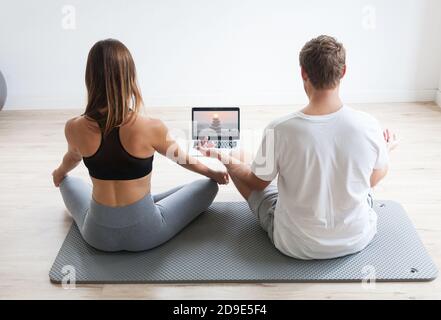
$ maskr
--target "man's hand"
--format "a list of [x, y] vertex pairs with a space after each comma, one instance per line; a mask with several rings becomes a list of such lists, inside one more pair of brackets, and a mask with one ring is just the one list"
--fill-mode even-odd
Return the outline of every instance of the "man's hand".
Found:
[[227, 172], [225, 171], [212, 171], [210, 175], [210, 178], [214, 180], [219, 184], [221, 185], [225, 185], [229, 183], [229, 176]]
[[398, 145], [399, 144], [398, 141], [397, 137], [395, 133], [388, 129], [387, 129], [383, 131], [383, 135], [385, 140], [386, 141], [389, 152], [395, 149]]

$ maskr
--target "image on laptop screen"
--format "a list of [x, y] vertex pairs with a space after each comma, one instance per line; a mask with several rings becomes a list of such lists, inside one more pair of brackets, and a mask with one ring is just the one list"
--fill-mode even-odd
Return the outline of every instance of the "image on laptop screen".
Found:
[[200, 110], [193, 110], [193, 140], [201, 139], [208, 136], [210, 140], [218, 140], [216, 139], [226, 140], [230, 138], [235, 139], [239, 139], [239, 110], [237, 109], [230, 110], [211, 109], [207, 109]]

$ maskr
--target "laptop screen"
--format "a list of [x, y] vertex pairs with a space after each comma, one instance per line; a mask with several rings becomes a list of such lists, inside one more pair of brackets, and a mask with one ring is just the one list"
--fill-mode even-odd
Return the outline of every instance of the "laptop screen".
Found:
[[202, 138], [207, 137], [211, 140], [218, 140], [239, 139], [240, 119], [239, 108], [193, 108], [192, 111], [193, 140], [204, 139]]

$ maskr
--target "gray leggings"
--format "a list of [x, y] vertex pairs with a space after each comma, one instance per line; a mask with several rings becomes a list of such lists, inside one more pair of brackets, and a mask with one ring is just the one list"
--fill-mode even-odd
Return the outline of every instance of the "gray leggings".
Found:
[[218, 186], [215, 181], [208, 179], [201, 179], [180, 187], [175, 188], [167, 192], [153, 196], [149, 194], [140, 200], [130, 205], [122, 207], [109, 207], [98, 203], [92, 199], [92, 186], [79, 178], [67, 176], [60, 185], [60, 189], [65, 205], [72, 216], [86, 242], [97, 249], [105, 251], [139, 251], [151, 249], [162, 244], [170, 239], [208, 208], [213, 201], [218, 191]]

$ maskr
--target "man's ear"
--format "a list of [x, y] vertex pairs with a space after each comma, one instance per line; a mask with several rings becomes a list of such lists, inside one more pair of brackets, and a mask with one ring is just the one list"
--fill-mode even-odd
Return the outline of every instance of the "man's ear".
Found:
[[304, 82], [305, 80], [305, 82], [308, 81], [308, 76], [306, 72], [302, 66], [301, 68], [301, 76]]
[[346, 65], [344, 65], [342, 72], [341, 78], [343, 78], [345, 76], [346, 72]]

